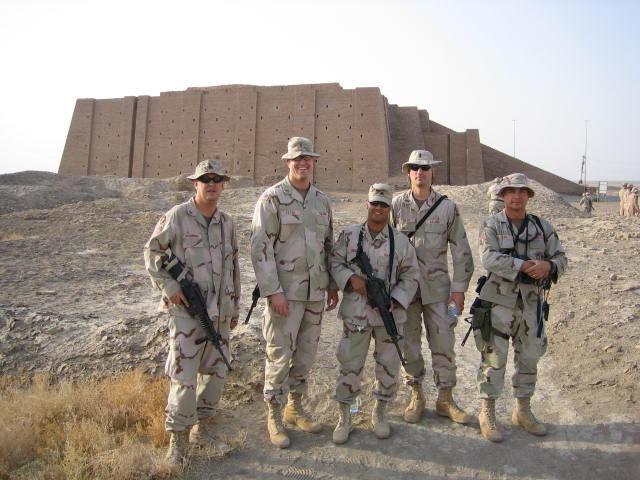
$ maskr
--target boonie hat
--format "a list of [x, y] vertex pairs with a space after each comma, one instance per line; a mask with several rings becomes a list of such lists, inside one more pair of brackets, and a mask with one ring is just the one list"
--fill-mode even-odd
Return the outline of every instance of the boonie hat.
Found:
[[500, 185], [501, 187], [497, 194], [497, 195], [501, 196], [504, 189], [509, 188], [524, 188], [528, 190], [532, 198], [535, 194], [534, 190], [530, 187], [528, 179], [525, 174], [519, 173], [514, 173], [504, 177]]
[[304, 137], [292, 137], [289, 141], [287, 146], [288, 150], [281, 158], [284, 160], [294, 159], [302, 156], [319, 157], [321, 156], [313, 151], [313, 143], [308, 139]]
[[428, 166], [432, 166], [443, 162], [435, 159], [430, 151], [424, 150], [413, 150], [410, 155], [409, 160], [402, 165], [402, 170], [404, 173], [408, 173], [410, 164], [411, 165]]
[[192, 180], [196, 180], [203, 175], [208, 174], [216, 174], [223, 177], [225, 181], [229, 181], [230, 177], [225, 174], [221, 164], [218, 160], [203, 160], [196, 166], [195, 173], [187, 178]]
[[379, 201], [391, 206], [392, 202], [393, 194], [393, 190], [391, 186], [387, 184], [381, 183], [378, 183], [371, 185], [368, 195], [368, 202], [374, 202]]

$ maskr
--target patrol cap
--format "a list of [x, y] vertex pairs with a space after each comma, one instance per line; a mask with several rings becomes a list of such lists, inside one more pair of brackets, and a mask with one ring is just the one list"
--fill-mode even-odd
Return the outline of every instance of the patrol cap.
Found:
[[196, 180], [203, 175], [208, 174], [216, 174], [223, 177], [225, 181], [229, 181], [230, 177], [225, 174], [221, 164], [218, 160], [203, 160], [196, 166], [195, 173], [187, 178], [192, 180]]
[[288, 160], [297, 158], [301, 156], [319, 157], [321, 156], [313, 151], [313, 143], [308, 139], [304, 137], [292, 137], [289, 141], [287, 146], [288, 150], [281, 158], [284, 160]]
[[529, 180], [525, 174], [519, 173], [514, 173], [504, 177], [500, 185], [501, 187], [497, 194], [497, 195], [501, 196], [503, 192], [506, 188], [524, 188], [528, 190], [531, 198], [536, 194], [529, 184]]
[[391, 206], [392, 202], [393, 194], [393, 190], [391, 186], [387, 184], [381, 183], [376, 183], [370, 186], [368, 197], [368, 202], [376, 202], [376, 201], [385, 203], [387, 206]]
[[428, 166], [432, 166], [443, 162], [434, 159], [433, 155], [429, 151], [425, 150], [413, 150], [410, 155], [409, 160], [402, 165], [402, 170], [404, 173], [408, 173], [410, 164], [411, 165]]

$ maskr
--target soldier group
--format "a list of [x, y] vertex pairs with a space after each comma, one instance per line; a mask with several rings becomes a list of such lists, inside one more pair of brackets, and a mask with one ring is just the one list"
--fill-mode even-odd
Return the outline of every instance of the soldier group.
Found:
[[619, 212], [621, 216], [627, 216], [631, 217], [640, 216], [640, 207], [638, 201], [638, 188], [631, 184], [623, 183], [623, 184], [619, 192], [620, 205]]
[[[262, 298], [268, 299], [262, 329], [266, 345], [264, 399], [267, 409], [267, 431], [272, 444], [283, 449], [291, 445], [287, 428], [296, 427], [304, 432], [319, 433], [323, 427], [303, 408], [307, 379], [316, 356], [324, 312], [337, 307], [343, 333], [337, 349], [338, 371], [334, 398], [339, 419], [332, 436], [335, 444], [347, 443], [352, 427], [350, 406], [358, 399], [369, 343], [374, 340], [375, 380], [372, 420], [374, 436], [385, 440], [392, 432], [384, 413], [398, 390], [401, 359], [404, 363], [404, 380], [412, 395], [403, 415], [407, 423], [419, 422], [426, 404], [422, 384], [426, 372], [421, 343], [424, 328], [437, 390], [436, 413], [466, 425], [472, 419], [452, 398], [456, 381], [455, 328], [475, 266], [457, 204], [432, 189], [433, 167], [440, 163], [426, 150], [413, 151], [402, 167], [411, 187], [393, 198], [392, 187], [380, 182], [369, 187], [365, 222], [345, 227], [335, 242], [330, 199], [311, 184], [314, 164], [318, 156], [308, 138], [292, 137], [282, 158], [289, 169], [287, 177], [261, 194], [254, 211], [251, 239], [251, 258]], [[186, 265], [206, 300], [207, 311], [222, 339], [222, 353], [229, 355], [229, 331], [237, 325], [240, 290], [237, 241], [233, 219], [216, 208], [227, 178], [218, 161], [201, 161], [191, 178], [196, 196], [162, 216], [145, 248], [145, 262], [154, 284], [162, 293], [162, 308], [168, 315], [170, 349], [165, 369], [171, 384], [166, 410], [166, 429], [171, 433], [167, 461], [180, 466], [188, 442], [225, 447], [216, 437], [211, 420], [221, 395], [227, 369], [220, 352], [208, 342], [196, 343], [204, 334], [201, 325], [184, 310], [187, 301], [179, 285], [162, 266], [171, 252]], [[502, 392], [509, 340], [514, 347], [515, 369], [513, 384], [517, 403], [512, 416], [513, 423], [536, 435], [545, 435], [545, 426], [532, 414], [529, 402], [537, 381], [537, 364], [547, 347], [546, 333], [538, 313], [544, 283], [555, 282], [567, 267], [565, 253], [551, 224], [526, 212], [527, 200], [535, 194], [524, 174], [512, 174], [496, 182], [492, 201], [503, 206], [480, 227], [480, 256], [487, 274], [477, 302], [482, 301], [490, 314], [483, 328], [474, 324], [474, 337], [481, 356], [477, 377], [482, 405], [479, 421], [482, 435], [494, 443], [503, 439], [495, 414], [495, 400]], [[383, 313], [371, 300], [374, 284], [388, 301]], [[395, 331], [389, 331], [387, 311], [394, 317]], [[447, 249], [451, 252], [453, 273], [448, 272]], [[365, 268], [360, 258], [367, 258], [371, 268]]]

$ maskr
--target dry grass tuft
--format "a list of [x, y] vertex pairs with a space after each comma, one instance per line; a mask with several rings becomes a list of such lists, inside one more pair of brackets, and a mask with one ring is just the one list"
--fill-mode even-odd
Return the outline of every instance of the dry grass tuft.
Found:
[[15, 232], [10, 232], [12, 233], [8, 233], [0, 234], [0, 241], [9, 241], [22, 240], [26, 238], [23, 234]]
[[163, 379], [150, 378], [138, 371], [102, 381], [73, 384], [66, 382], [52, 386], [46, 377], [38, 377], [27, 387], [11, 379], [1, 379], [0, 389], [0, 478], [61, 479], [136, 479], [164, 477], [170, 473], [161, 461], [163, 453], [156, 448], [166, 443], [163, 413], [167, 391], [167, 382]]

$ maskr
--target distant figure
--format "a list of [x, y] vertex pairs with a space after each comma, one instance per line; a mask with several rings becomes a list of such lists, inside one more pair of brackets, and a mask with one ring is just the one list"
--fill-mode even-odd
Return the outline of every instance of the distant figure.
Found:
[[619, 214], [622, 216], [626, 215], [625, 214], [625, 204], [627, 189], [627, 183], [623, 183], [621, 188], [619, 191]]
[[632, 191], [634, 187], [633, 184], [627, 184], [625, 193], [624, 197], [623, 208], [623, 215], [626, 216], [633, 216], [631, 212], [632, 208], [631, 207], [632, 199], [631, 201]]
[[631, 193], [627, 195], [628, 216], [634, 217], [635, 216], [640, 216], [640, 208], [638, 202], [638, 187], [631, 189]]
[[493, 181], [488, 190], [487, 195], [489, 199], [489, 214], [493, 215], [494, 214], [498, 213], [504, 209], [504, 202], [502, 198], [498, 196], [501, 187], [502, 177], [496, 177]]
[[590, 193], [589, 192], [585, 192], [582, 197], [579, 203], [582, 208], [587, 215], [590, 216], [592, 215], [592, 210], [594, 209], [593, 205], [593, 201]]

